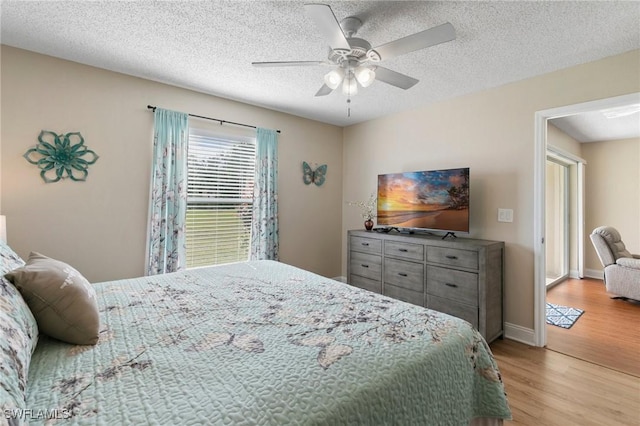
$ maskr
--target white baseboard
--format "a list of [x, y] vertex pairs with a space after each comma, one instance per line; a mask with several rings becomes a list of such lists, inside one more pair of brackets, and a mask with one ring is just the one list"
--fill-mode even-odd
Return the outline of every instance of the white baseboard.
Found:
[[343, 276], [340, 276], [332, 278], [334, 280], [339, 281], [345, 283], [347, 283], [347, 277]]
[[603, 280], [604, 278], [604, 271], [602, 270], [585, 269], [585, 277]]
[[[584, 274], [585, 278], [601, 279], [601, 281], [604, 277], [604, 272], [601, 270], [585, 269]], [[571, 270], [569, 273], [569, 278], [576, 279], [580, 279], [580, 277], [577, 270]]]
[[509, 323], [505, 323], [505, 338], [517, 341], [521, 343], [526, 344], [531, 346], [535, 346], [535, 334], [533, 329], [529, 329], [521, 326]]

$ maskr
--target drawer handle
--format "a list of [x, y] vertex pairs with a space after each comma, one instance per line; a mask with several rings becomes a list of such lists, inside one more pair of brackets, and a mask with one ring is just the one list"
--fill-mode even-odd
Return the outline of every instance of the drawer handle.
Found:
[[407, 277], [408, 276], [407, 273], [398, 272], [400, 273], [397, 274], [404, 277]]
[[367, 264], [361, 264], [361, 266], [365, 268], [369, 268], [369, 265]]
[[408, 252], [408, 250], [403, 248], [400, 248], [399, 251], [402, 252]]
[[360, 243], [364, 246], [369, 246], [369, 243], [364, 242]]
[[445, 285], [449, 287], [455, 288], [459, 287], [455, 284], [449, 283], [445, 283]]
[[458, 259], [458, 257], [453, 255], [446, 255], [446, 258], [454, 260]]

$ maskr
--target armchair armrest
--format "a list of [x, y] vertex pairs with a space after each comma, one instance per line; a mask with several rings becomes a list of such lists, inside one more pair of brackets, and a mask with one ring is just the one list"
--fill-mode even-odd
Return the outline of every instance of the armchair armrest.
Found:
[[616, 262], [617, 265], [629, 268], [636, 269], [640, 270], [640, 258], [618, 258]]

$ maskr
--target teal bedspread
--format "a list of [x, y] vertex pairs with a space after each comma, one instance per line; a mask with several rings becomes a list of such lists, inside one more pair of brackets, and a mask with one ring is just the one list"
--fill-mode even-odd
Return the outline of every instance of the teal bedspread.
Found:
[[498, 368], [485, 341], [469, 324], [457, 318], [371, 293], [274, 261], [258, 261], [191, 270], [184, 272], [96, 284], [102, 324], [101, 338], [96, 346], [74, 346], [41, 336], [29, 370], [27, 407], [32, 410], [56, 410], [58, 419], [47, 422], [67, 424], [231, 424], [235, 425], [326, 424], [467, 425], [473, 417], [511, 418]]

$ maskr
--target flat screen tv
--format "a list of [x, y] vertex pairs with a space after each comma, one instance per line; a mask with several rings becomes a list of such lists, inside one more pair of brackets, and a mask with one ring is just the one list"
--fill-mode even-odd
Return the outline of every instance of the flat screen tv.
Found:
[[377, 204], [377, 224], [384, 227], [428, 230], [469, 233], [469, 168], [420, 171], [378, 175]]

